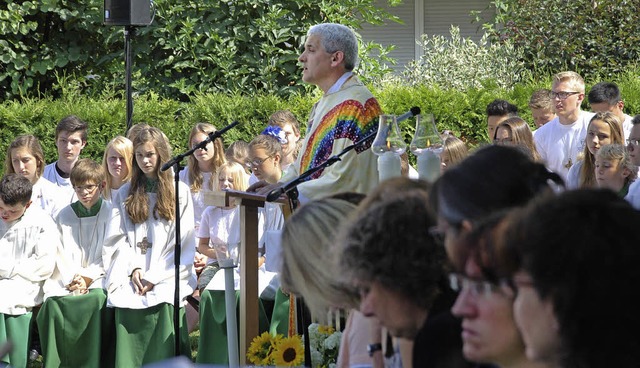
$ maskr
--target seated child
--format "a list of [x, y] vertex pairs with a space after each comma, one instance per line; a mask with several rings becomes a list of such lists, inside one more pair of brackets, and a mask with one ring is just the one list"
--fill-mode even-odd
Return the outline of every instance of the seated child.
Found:
[[32, 185], [28, 178], [20, 174], [6, 174], [0, 181], [0, 253], [0, 346], [7, 341], [13, 342], [13, 349], [8, 356], [0, 357], [1, 361], [9, 364], [14, 367], [27, 367], [27, 353], [31, 337], [32, 309], [42, 303], [42, 283], [51, 276], [54, 269], [56, 249], [60, 246], [56, 226], [49, 214], [37, 206], [31, 206]]
[[103, 361], [101, 347], [111, 347], [111, 325], [103, 325], [106, 321], [111, 319], [106, 307], [106, 292], [103, 287], [105, 271], [102, 259], [102, 246], [111, 208], [110, 202], [102, 199], [101, 194], [106, 184], [105, 171], [101, 165], [90, 159], [80, 159], [71, 170], [70, 180], [79, 200], [62, 209], [56, 219], [62, 245], [57, 252], [55, 272], [45, 283], [43, 288], [45, 301], [37, 316], [38, 328], [43, 351], [44, 366], [95, 367], [100, 366]]
[[[198, 244], [198, 251], [207, 257], [207, 264], [203, 270], [198, 281], [198, 289], [203, 290], [219, 269], [214, 244], [220, 243], [235, 244], [240, 242], [239, 208], [235, 206], [223, 207], [209, 206], [205, 210], [202, 216], [201, 221], [202, 226], [197, 230]], [[235, 162], [228, 162], [221, 165], [216, 174], [217, 179], [214, 183], [214, 190], [222, 191], [227, 190], [245, 191], [248, 186], [248, 176], [241, 165]]]

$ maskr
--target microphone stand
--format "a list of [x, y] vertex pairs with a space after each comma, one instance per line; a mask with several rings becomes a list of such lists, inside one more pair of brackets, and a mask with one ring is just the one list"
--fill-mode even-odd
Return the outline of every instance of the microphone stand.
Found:
[[291, 200], [293, 195], [295, 203], [297, 206], [297, 185], [305, 181], [309, 177], [315, 173], [330, 166], [336, 162], [341, 161], [341, 156], [354, 149], [362, 145], [368, 141], [374, 139], [377, 133], [377, 129], [345, 149], [339, 153], [330, 157], [320, 164], [309, 169], [296, 178], [292, 180], [280, 187], [273, 190], [267, 195], [266, 200], [272, 202], [278, 199], [283, 194], [287, 194]]
[[174, 166], [175, 217], [175, 237], [174, 260], [175, 280], [174, 303], [174, 311], [173, 315], [175, 342], [175, 356], [181, 356], [180, 345], [180, 319], [179, 315], [180, 301], [180, 286], [179, 288], [180, 274], [181, 242], [180, 219], [179, 192], [179, 173], [182, 168], [181, 163], [182, 159], [192, 154], [198, 149], [205, 149], [207, 144], [222, 136], [226, 131], [236, 126], [239, 123], [236, 121], [220, 130], [208, 134], [207, 138], [184, 153], [177, 155], [161, 167], [161, 171], [165, 171]]

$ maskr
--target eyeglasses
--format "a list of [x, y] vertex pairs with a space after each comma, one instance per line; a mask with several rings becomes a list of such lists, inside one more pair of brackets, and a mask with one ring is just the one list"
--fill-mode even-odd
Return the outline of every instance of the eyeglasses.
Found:
[[554, 92], [552, 91], [550, 94], [552, 99], [556, 99], [556, 98], [560, 100], [564, 100], [568, 98], [570, 96], [581, 93], [582, 92], [571, 92], [566, 91]]
[[91, 184], [93, 185], [75, 186], [74, 185], [74, 190], [77, 192], [84, 192], [82, 191], [93, 192], [98, 186], [99, 185]]
[[273, 156], [269, 156], [262, 159], [254, 159], [245, 163], [245, 164], [248, 168], [257, 167], [264, 163], [267, 159], [271, 158]]
[[631, 139], [631, 138], [626, 140], [628, 146], [636, 147], [637, 146], [640, 144], [640, 139]]
[[453, 291], [460, 292], [467, 289], [471, 295], [475, 297], [482, 296], [487, 297], [502, 290], [500, 286], [485, 280], [473, 279], [457, 273], [450, 273], [449, 276], [450, 286]]

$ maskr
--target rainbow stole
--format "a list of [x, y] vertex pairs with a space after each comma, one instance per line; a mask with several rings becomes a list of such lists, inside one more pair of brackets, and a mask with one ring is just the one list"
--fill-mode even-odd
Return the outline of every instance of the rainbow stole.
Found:
[[[369, 98], [364, 105], [360, 102], [356, 100], [347, 100], [335, 106], [327, 113], [322, 118], [318, 126], [310, 136], [300, 161], [300, 172], [302, 173], [322, 163], [328, 159], [332, 153], [335, 140], [346, 138], [353, 142], [357, 141], [369, 134], [377, 128], [377, 118], [381, 113], [381, 109], [378, 102], [375, 98]], [[357, 153], [363, 152], [369, 148], [372, 143], [368, 143], [355, 149]], [[322, 175], [323, 170], [319, 170], [309, 177], [309, 179], [315, 179]]]

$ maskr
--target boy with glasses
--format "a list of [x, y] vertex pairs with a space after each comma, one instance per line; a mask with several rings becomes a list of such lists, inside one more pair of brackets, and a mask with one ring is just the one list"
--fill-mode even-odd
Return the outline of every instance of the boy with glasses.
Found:
[[31, 206], [32, 183], [25, 176], [15, 173], [5, 175], [0, 181], [0, 251], [0, 346], [11, 340], [14, 349], [5, 357], [0, 357], [0, 365], [7, 363], [14, 367], [27, 367], [27, 352], [31, 338], [32, 309], [42, 303], [42, 285], [51, 275], [54, 269], [56, 249], [61, 245], [55, 224], [50, 215], [37, 206]]
[[583, 151], [588, 124], [594, 114], [581, 110], [581, 104], [585, 96], [585, 86], [583, 78], [575, 72], [567, 71], [554, 75], [551, 95], [557, 117], [537, 130], [534, 139], [538, 152], [549, 170], [558, 173], [565, 181], [570, 168], [576, 161], [579, 153]]
[[[627, 141], [627, 149], [632, 163], [640, 168], [640, 115], [636, 115], [631, 121], [632, 125]], [[628, 195], [624, 198], [633, 205], [633, 207], [640, 210], [640, 180], [636, 180], [630, 185]]]
[[[101, 193], [106, 184], [106, 177], [104, 167], [91, 159], [79, 159], [71, 172], [70, 180], [79, 200], [62, 209], [56, 217], [56, 221], [62, 246], [58, 249], [54, 274], [45, 283], [43, 288], [45, 301], [37, 317], [38, 326], [43, 352], [44, 366], [101, 366], [103, 349], [111, 346], [111, 335], [103, 336], [111, 330], [104, 324], [113, 318], [106, 308], [106, 292], [103, 285], [105, 270], [102, 259], [102, 246], [111, 209], [110, 202], [102, 199]], [[111, 356], [105, 351], [105, 356]]]

